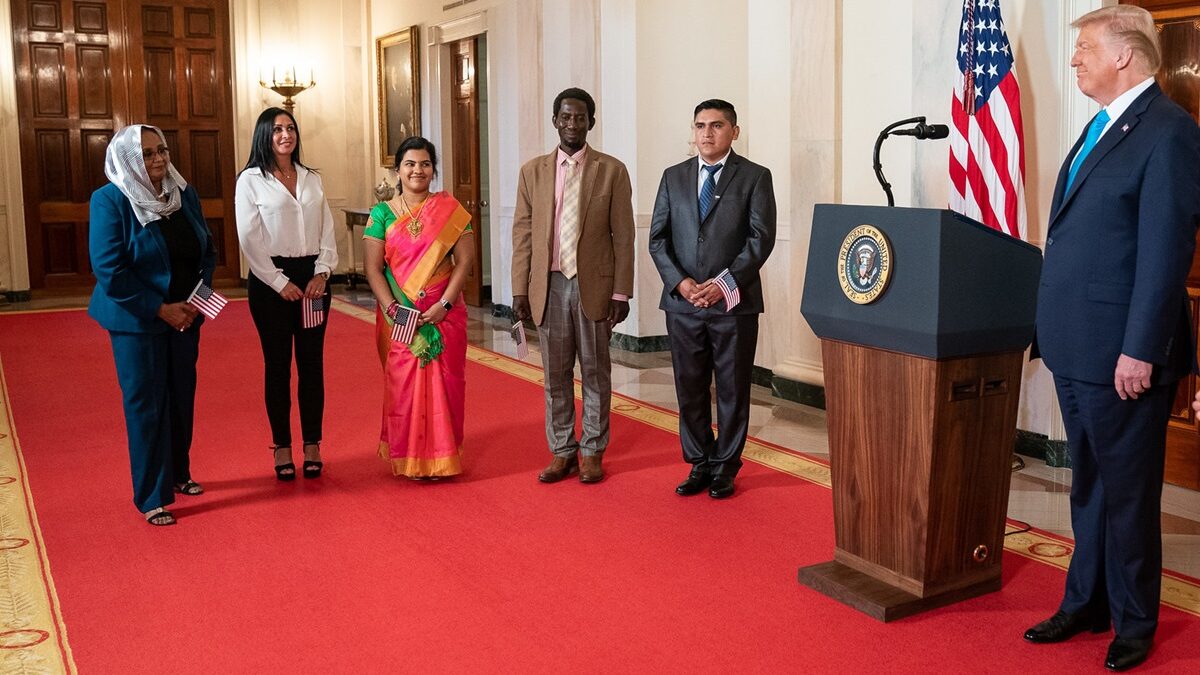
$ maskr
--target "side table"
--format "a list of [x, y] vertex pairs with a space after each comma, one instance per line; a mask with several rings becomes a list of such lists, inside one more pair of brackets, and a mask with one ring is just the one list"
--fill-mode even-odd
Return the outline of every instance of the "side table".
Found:
[[355, 226], [366, 227], [370, 213], [370, 209], [354, 208], [341, 209], [345, 212], [345, 222], [348, 233], [348, 267], [346, 275], [348, 288], [354, 290], [359, 280], [365, 281], [365, 272], [360, 274], [357, 268], [355, 251], [357, 242], [355, 235]]

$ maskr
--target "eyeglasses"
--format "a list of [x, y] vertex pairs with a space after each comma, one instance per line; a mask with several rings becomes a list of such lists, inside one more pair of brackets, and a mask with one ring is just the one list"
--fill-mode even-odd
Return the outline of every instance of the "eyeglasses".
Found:
[[143, 149], [142, 154], [144, 161], [151, 161], [155, 156], [159, 156], [169, 161], [169, 149], [165, 146], [161, 146], [156, 149], [151, 148]]

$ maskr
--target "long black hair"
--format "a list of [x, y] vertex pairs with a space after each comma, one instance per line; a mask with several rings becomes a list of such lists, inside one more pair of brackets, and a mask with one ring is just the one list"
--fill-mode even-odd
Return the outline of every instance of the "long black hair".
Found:
[[406, 152], [413, 150], [424, 150], [428, 152], [432, 165], [432, 172], [435, 177], [438, 175], [438, 168], [437, 152], [433, 143], [423, 137], [417, 136], [410, 136], [400, 143], [395, 154], [393, 169], [397, 170], [400, 168], [403, 157]]
[[270, 107], [263, 111], [257, 119], [253, 134], [249, 158], [243, 169], [257, 168], [261, 170], [264, 176], [270, 176], [273, 171], [278, 169], [272, 144], [272, 140], [275, 120], [278, 115], [286, 115], [295, 127], [295, 146], [291, 154], [291, 159], [293, 164], [315, 172], [316, 170], [303, 164], [300, 160], [301, 152], [301, 136], [298, 123], [292, 113], [282, 108], [276, 107]]

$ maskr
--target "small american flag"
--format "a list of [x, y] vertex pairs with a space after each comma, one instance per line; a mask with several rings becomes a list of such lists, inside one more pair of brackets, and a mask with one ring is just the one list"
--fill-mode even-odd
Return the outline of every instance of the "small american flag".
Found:
[[737, 286], [736, 281], [728, 269], [726, 269], [713, 280], [721, 291], [726, 305], [726, 311], [728, 312], [740, 303], [740, 292]]
[[416, 331], [419, 314], [415, 309], [398, 306], [392, 329], [391, 339], [394, 341], [399, 341], [410, 345]]
[[510, 330], [511, 335], [516, 347], [516, 352], [517, 358], [523, 360], [529, 356], [529, 349], [523, 322], [517, 321]]
[[314, 299], [306, 297], [302, 299], [302, 324], [304, 329], [308, 329], [317, 327], [323, 324], [325, 319], [326, 300], [324, 295]]
[[186, 302], [197, 308], [204, 316], [210, 319], [215, 319], [228, 301], [225, 297], [216, 292], [201, 280], [193, 290]]

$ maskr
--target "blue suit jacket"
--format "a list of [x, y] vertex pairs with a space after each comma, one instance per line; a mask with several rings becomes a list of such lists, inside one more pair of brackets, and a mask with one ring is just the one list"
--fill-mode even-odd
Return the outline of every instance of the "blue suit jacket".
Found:
[[[171, 327], [157, 316], [158, 309], [164, 303], [170, 283], [170, 263], [165, 241], [157, 222], [143, 227], [137, 219], [129, 199], [113, 184], [108, 184], [94, 191], [90, 202], [89, 251], [92, 268], [97, 281], [87, 312], [107, 330], [138, 333], [156, 333], [168, 331]], [[189, 185], [182, 193], [182, 211], [190, 222], [201, 244], [201, 276], [210, 286], [216, 261], [216, 250], [195, 190]]]
[[1111, 386], [1120, 353], [1155, 364], [1154, 382], [1161, 385], [1179, 380], [1193, 365], [1195, 348], [1190, 325], [1185, 285], [1192, 262], [1197, 227], [1200, 222], [1200, 130], [1193, 119], [1154, 84], [1114, 121], [1081, 166], [1071, 190], [1063, 194], [1069, 167], [1084, 141], [1082, 135], [1061, 168], [1051, 211], [1039, 292], [1033, 357], [1041, 356], [1049, 370], [1059, 377]]

